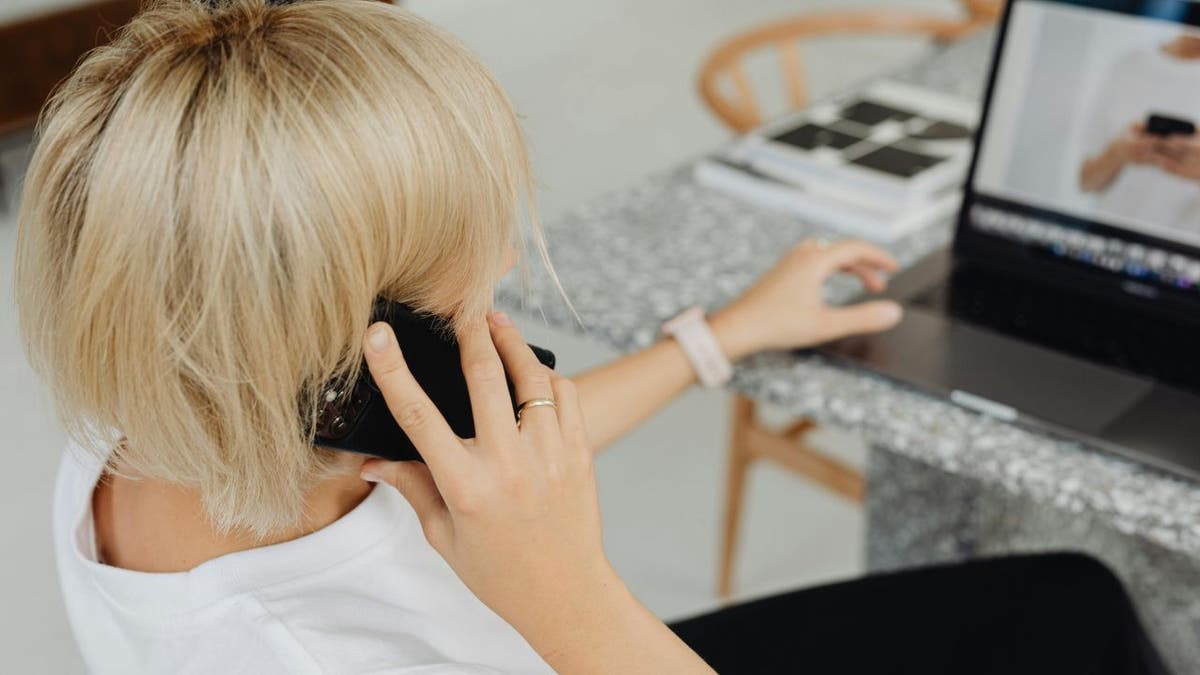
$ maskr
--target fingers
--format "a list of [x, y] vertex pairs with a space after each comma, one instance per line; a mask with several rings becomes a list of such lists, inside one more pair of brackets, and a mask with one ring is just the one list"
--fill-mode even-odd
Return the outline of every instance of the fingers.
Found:
[[903, 312], [899, 304], [886, 300], [877, 300], [829, 310], [827, 324], [831, 332], [827, 339], [831, 339], [848, 335], [880, 332], [892, 328], [901, 320]]
[[855, 266], [864, 266], [892, 273], [898, 269], [898, 263], [888, 252], [876, 246], [860, 240], [845, 240], [824, 248], [816, 259], [817, 270], [822, 278], [840, 270], [852, 271]]
[[1161, 155], [1177, 161], [1186, 159], [1189, 154], [1196, 152], [1196, 142], [1192, 136], [1172, 135], [1158, 141], [1154, 149]]
[[843, 271], [858, 277], [869, 292], [878, 293], [886, 289], [887, 285], [887, 281], [885, 277], [877, 268], [864, 264], [854, 264]]
[[1177, 137], [1171, 136], [1163, 138], [1154, 138], [1152, 142], [1148, 146], [1147, 150], [1151, 151], [1160, 156], [1167, 155], [1172, 156], [1176, 156], [1184, 149], [1178, 144]]
[[364, 479], [374, 482], [382, 482], [391, 485], [409, 502], [421, 523], [427, 539], [435, 549], [439, 548], [441, 531], [445, 528], [448, 513], [445, 503], [427, 466], [417, 461], [394, 462], [381, 460], [369, 460], [363, 464], [361, 473]]
[[570, 379], [554, 373], [551, 382], [558, 408], [558, 419], [563, 439], [570, 443], [582, 443], [590, 456], [591, 450], [575, 385]]
[[1186, 163], [1170, 157], [1163, 156], [1157, 159], [1156, 164], [1163, 171], [1181, 176], [1188, 176], [1189, 172], [1189, 168]]
[[461, 362], [469, 393], [477, 437], [496, 441], [499, 447], [512, 447], [508, 441], [516, 437], [517, 431], [504, 366], [493, 342], [487, 323], [480, 319], [461, 329], [458, 334]]
[[436, 470], [448, 454], [462, 447], [460, 440], [414, 378], [408, 368], [391, 327], [387, 323], [379, 322], [370, 327], [364, 340], [364, 354], [371, 374], [396, 421], [426, 461]]
[[[508, 316], [501, 312], [492, 314], [490, 323], [492, 339], [503, 363], [513, 382], [517, 401], [522, 402], [541, 398], [556, 399], [551, 384], [551, 370], [540, 363]], [[522, 429], [551, 431], [557, 428], [558, 423], [554, 408], [547, 406], [526, 409], [521, 421]]]

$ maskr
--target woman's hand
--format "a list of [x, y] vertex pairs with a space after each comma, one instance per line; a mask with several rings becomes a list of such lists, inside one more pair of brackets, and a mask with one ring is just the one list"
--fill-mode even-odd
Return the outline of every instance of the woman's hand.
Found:
[[1155, 160], [1160, 137], [1147, 133], [1144, 123], [1136, 122], [1131, 124], [1124, 134], [1115, 139], [1113, 143], [1121, 160], [1126, 163], [1142, 164], [1151, 163]]
[[1159, 141], [1154, 158], [1155, 163], [1163, 170], [1183, 178], [1195, 181], [1200, 180], [1200, 141], [1194, 133], [1189, 135], [1171, 135]]
[[1159, 137], [1147, 133], [1144, 124], [1135, 121], [1123, 133], [1110, 141], [1100, 153], [1086, 159], [1081, 166], [1079, 176], [1079, 187], [1084, 192], [1095, 192], [1107, 189], [1127, 164], [1147, 164], [1155, 161]]
[[869, 292], [878, 293], [886, 288], [886, 275], [897, 270], [897, 263], [888, 253], [873, 245], [858, 240], [849, 240], [827, 245], [814, 241], [803, 242], [792, 249], [745, 293], [711, 318], [711, 326], [731, 361], [762, 350], [803, 348], [852, 334], [879, 332], [892, 327], [901, 320], [902, 310], [897, 303], [885, 300], [869, 301], [845, 307], [831, 307], [822, 300], [822, 288], [825, 281], [837, 271], [857, 275]]
[[[459, 333], [461, 358], [471, 400], [477, 438], [459, 439], [410, 373], [389, 325], [380, 322], [369, 329], [364, 346], [368, 367], [395, 418], [426, 462], [364, 462], [363, 478], [394, 485], [413, 506], [429, 543], [479, 599], [512, 625], [558, 672], [698, 672], [705, 665], [628, 593], [606, 559], [601, 542], [601, 522], [591, 453], [574, 385], [540, 363], [506, 315], [493, 315], [490, 327], [482, 322]], [[518, 400], [552, 399], [557, 405], [526, 408], [519, 426], [515, 421], [504, 371], [511, 375]]]
[[[600, 587], [616, 580], [601, 547], [601, 525], [592, 460], [573, 383], [539, 363], [509, 319], [492, 320], [492, 331], [482, 322], [459, 334], [462, 364], [471, 397], [477, 437], [467, 440], [458, 438], [410, 373], [389, 326], [382, 322], [369, 330], [365, 354], [371, 372], [398, 423], [419, 450], [426, 463], [370, 461], [363, 466], [364, 475], [378, 477], [395, 486], [416, 510], [428, 541], [473, 592], [500, 615], [520, 620], [528, 604], [554, 602], [557, 594], [576, 587]], [[515, 422], [505, 376], [506, 369], [512, 376], [519, 400], [552, 399], [558, 405], [528, 408], [519, 427]]]

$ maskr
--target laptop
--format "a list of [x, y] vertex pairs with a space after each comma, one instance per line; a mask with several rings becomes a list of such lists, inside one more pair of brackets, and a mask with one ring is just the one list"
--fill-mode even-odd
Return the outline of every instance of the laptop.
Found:
[[952, 246], [895, 277], [888, 294], [906, 304], [905, 321], [887, 334], [846, 339], [825, 347], [825, 354], [866, 366], [886, 376], [947, 397], [958, 404], [1001, 419], [1076, 438], [1176, 473], [1200, 479], [1200, 134], [1200, 4], [1179, 0], [1011, 0], [1001, 22], [984, 107]]

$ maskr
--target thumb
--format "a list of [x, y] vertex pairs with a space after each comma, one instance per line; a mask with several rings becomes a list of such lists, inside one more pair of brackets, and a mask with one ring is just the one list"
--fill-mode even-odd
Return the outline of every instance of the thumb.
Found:
[[829, 325], [835, 337], [848, 335], [881, 332], [891, 328], [898, 324], [904, 314], [900, 305], [890, 300], [877, 300], [830, 310], [830, 318]]
[[412, 506], [428, 536], [431, 527], [440, 522], [446, 512], [446, 507], [430, 471], [424, 463], [417, 461], [404, 461], [398, 462], [379, 460], [369, 460], [362, 466], [361, 477], [369, 482], [386, 483], [395, 488]]

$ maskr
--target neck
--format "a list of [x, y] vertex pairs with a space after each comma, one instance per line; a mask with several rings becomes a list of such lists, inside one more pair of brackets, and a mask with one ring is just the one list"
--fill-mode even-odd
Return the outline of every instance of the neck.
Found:
[[198, 490], [154, 479], [133, 479], [105, 473], [93, 491], [93, 519], [99, 558], [106, 564], [135, 571], [160, 573], [188, 571], [207, 561], [227, 554], [296, 539], [330, 525], [356, 507], [371, 491], [372, 485], [359, 478], [359, 468], [365, 459], [347, 453], [341, 460], [344, 464], [338, 475], [319, 484], [305, 497], [305, 510], [301, 524], [262, 539], [240, 531], [221, 533], [206, 517]]

